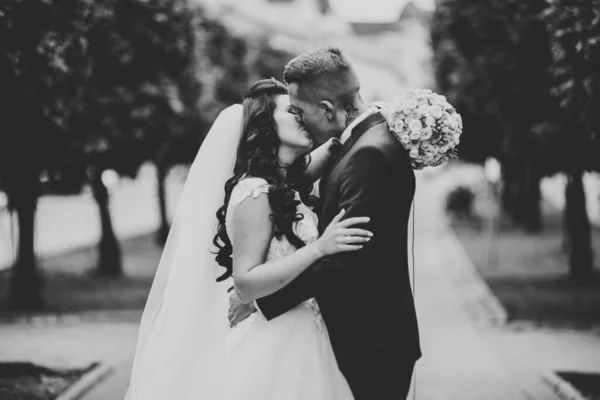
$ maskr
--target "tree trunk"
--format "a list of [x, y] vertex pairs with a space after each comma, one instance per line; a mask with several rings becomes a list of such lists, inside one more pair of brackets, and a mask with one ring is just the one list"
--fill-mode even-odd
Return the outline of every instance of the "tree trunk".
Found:
[[593, 256], [591, 245], [591, 228], [586, 206], [586, 201], [582, 178], [583, 171], [575, 171], [568, 174], [568, 181], [566, 189], [566, 204], [565, 209], [569, 248], [570, 276], [572, 280], [581, 281], [591, 277]]
[[[563, 211], [561, 220], [562, 226], [562, 240], [561, 247], [564, 254], [568, 254], [570, 250], [570, 239], [568, 226], [568, 214], [566, 211], [566, 203]], [[566, 187], [565, 189], [565, 194], [566, 192]]]
[[518, 169], [517, 166], [512, 163], [507, 163], [503, 165], [503, 181], [502, 202], [503, 208], [508, 215], [514, 222], [518, 221], [519, 188], [520, 186]]
[[24, 174], [16, 194], [13, 204], [17, 214], [19, 228], [18, 249], [17, 259], [13, 269], [10, 282], [9, 307], [14, 310], [39, 310], [45, 307], [41, 295], [42, 281], [35, 254], [35, 215], [39, 190], [39, 183], [36, 175], [32, 170], [30, 174]]
[[109, 194], [107, 189], [103, 183], [101, 178], [103, 170], [97, 168], [92, 174], [91, 184], [94, 198], [98, 206], [101, 223], [101, 237], [98, 249], [99, 253], [99, 260], [97, 268], [97, 274], [107, 276], [120, 276], [123, 274], [122, 267], [122, 258], [120, 246], [113, 229], [109, 206]]
[[159, 205], [160, 217], [160, 224], [159, 229], [157, 233], [157, 242], [160, 244], [164, 244], [166, 242], [169, 232], [170, 227], [167, 216], [166, 191], [166, 176], [168, 171], [164, 164], [160, 162], [156, 163], [157, 173], [157, 184]]
[[319, 11], [322, 15], [325, 15], [329, 13], [331, 8], [330, 5], [329, 0], [318, 0], [317, 3]]
[[519, 170], [515, 177], [515, 189], [516, 195], [514, 206], [514, 211], [513, 218], [515, 223], [521, 227], [525, 227], [525, 222], [527, 210], [526, 200], [527, 198], [527, 179], [525, 170], [526, 170], [523, 166], [519, 166]]
[[519, 203], [520, 210], [518, 219], [525, 229], [530, 232], [539, 232], [541, 229], [541, 200], [540, 177], [534, 167], [530, 166], [525, 166], [522, 183], [521, 197]]
[[512, 200], [513, 195], [512, 191], [513, 187], [512, 167], [507, 163], [503, 164], [502, 187], [501, 200], [504, 211], [510, 215], [512, 215], [512, 208], [514, 203], [513, 198]]

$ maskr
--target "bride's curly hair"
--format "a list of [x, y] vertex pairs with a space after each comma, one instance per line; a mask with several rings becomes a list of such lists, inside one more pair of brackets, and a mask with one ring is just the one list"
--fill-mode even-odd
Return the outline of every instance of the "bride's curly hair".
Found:
[[278, 155], [281, 142], [277, 133], [278, 126], [274, 118], [276, 96], [288, 94], [284, 84], [272, 78], [259, 81], [250, 88], [243, 98], [243, 116], [242, 135], [238, 149], [233, 177], [226, 182], [224, 205], [217, 210], [218, 229], [213, 241], [218, 250], [216, 257], [216, 262], [227, 270], [217, 279], [218, 283], [232, 276], [232, 256], [233, 248], [225, 226], [228, 205], [233, 189], [239, 181], [245, 177], [259, 177], [264, 179], [270, 184], [268, 196], [270, 205], [273, 211], [271, 217], [274, 227], [274, 235], [280, 240], [284, 235], [294, 247], [301, 248], [306, 244], [293, 232], [293, 224], [304, 217], [296, 211], [299, 201], [295, 200], [294, 190], [298, 191], [303, 202], [310, 206], [317, 206], [317, 199], [310, 195], [314, 184], [305, 174], [306, 167], [310, 161], [309, 156], [299, 157], [294, 164], [286, 168], [288, 173], [284, 176], [281, 172], [282, 165]]

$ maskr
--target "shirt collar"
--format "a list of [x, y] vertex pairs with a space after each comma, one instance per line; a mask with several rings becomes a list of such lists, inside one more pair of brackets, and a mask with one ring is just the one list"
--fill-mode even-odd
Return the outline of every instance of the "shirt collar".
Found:
[[340, 137], [340, 141], [342, 145], [343, 144], [348, 140], [352, 133], [352, 131], [358, 124], [364, 120], [373, 113], [376, 109], [371, 107], [370, 107], [349, 124]]

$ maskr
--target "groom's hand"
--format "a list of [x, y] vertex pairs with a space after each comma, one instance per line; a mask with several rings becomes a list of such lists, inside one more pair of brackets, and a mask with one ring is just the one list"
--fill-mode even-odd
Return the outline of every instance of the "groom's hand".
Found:
[[233, 327], [256, 311], [256, 308], [253, 303], [246, 304], [242, 303], [234, 289], [230, 293], [228, 319], [230, 323], [230, 327]]

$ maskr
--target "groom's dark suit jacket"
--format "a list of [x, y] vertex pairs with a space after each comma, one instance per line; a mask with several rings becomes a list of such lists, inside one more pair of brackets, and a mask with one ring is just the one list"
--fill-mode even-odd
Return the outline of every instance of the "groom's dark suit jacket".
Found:
[[327, 173], [321, 178], [320, 195], [324, 203], [319, 224], [319, 233], [323, 231], [342, 208], [346, 209], [346, 217], [367, 216], [372, 219], [362, 227], [373, 232], [375, 237], [359, 251], [341, 253], [322, 259], [281, 290], [256, 302], [266, 319], [273, 319], [313, 296], [317, 298], [340, 369], [346, 376], [352, 388], [353, 384], [347, 371], [366, 368], [376, 375], [378, 368], [387, 368], [396, 360], [413, 362], [421, 356], [416, 314], [410, 284], [408, 258], [408, 222], [415, 189], [415, 177], [406, 151], [389, 130], [384, 116], [378, 111], [372, 114], [356, 126]]

